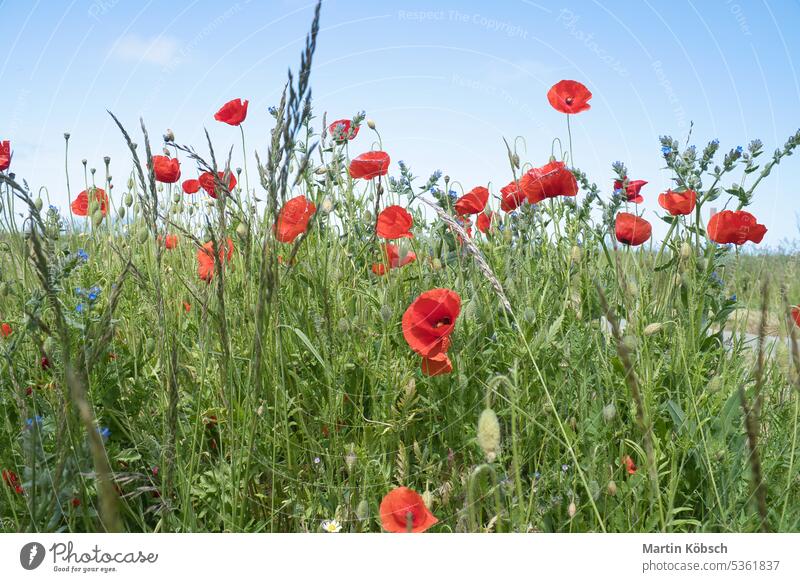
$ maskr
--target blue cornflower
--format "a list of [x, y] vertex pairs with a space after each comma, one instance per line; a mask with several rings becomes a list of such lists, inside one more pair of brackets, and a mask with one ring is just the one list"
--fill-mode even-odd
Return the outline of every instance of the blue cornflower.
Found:
[[730, 299], [732, 302], [736, 302], [737, 300], [737, 296], [736, 294], [732, 294], [730, 298]]
[[79, 259], [80, 259], [84, 262], [88, 261], [89, 257], [85, 250], [81, 248], [82, 249], [78, 249], [77, 253], [76, 253]]
[[77, 313], [82, 314], [84, 310], [84, 304], [82, 303], [78, 303], [80, 304], [76, 305], [75, 310]]
[[58, 207], [55, 206], [51, 204], [50, 206], [49, 204], [49, 211], [58, 215], [59, 211]]
[[569, 465], [567, 464], [562, 464], [561, 468], [562, 472], [566, 472], [565, 473], [569, 470]]
[[714, 145], [719, 145], [719, 141], [716, 137], [715, 139], [713, 139], [711, 143]]
[[438, 180], [440, 179], [442, 175], [442, 171], [440, 170], [435, 170], [432, 175], [432, 177], [434, 180]]
[[448, 194], [450, 198], [455, 199], [458, 197], [458, 193], [454, 190], [449, 190]]
[[107, 440], [110, 436], [111, 434], [111, 430], [107, 427], [101, 427], [103, 428], [98, 428], [98, 432], [103, 440]]
[[92, 302], [96, 301], [101, 291], [101, 289], [97, 286], [93, 286], [89, 291], [87, 297], [90, 302]]
[[661, 150], [663, 155], [665, 155], [665, 156], [671, 153], [672, 150], [670, 146], [665, 146], [662, 146]]
[[269, 108], [268, 106], [268, 111], [272, 116], [276, 116], [277, 114], [277, 108], [274, 106], [270, 106]]
[[743, 151], [743, 147], [741, 146], [737, 146], [736, 148], [736, 152], [739, 154], [741, 154]]
[[85, 293], [84, 289], [81, 287], [76, 287], [75, 290], [75, 294], [79, 296], [83, 296]]
[[26, 423], [27, 427], [31, 427], [35, 424], [37, 425], [41, 425], [43, 419], [42, 416], [36, 415], [34, 418], [30, 418], [26, 419]]

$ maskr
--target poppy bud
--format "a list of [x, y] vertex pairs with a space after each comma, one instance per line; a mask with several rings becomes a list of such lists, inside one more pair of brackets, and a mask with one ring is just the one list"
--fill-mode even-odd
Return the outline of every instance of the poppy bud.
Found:
[[650, 336], [655, 334], [659, 332], [664, 328], [664, 324], [658, 322], [652, 323], [646, 326], [643, 332], [645, 336]]
[[608, 495], [613, 496], [615, 496], [617, 492], [617, 486], [614, 480], [610, 480], [607, 485], [607, 491]]
[[247, 226], [243, 223], [239, 223], [239, 224], [236, 229], [236, 233], [239, 238], [243, 241], [247, 239], [248, 235], [248, 230]]
[[506, 243], [507, 242], [511, 242], [513, 235], [511, 229], [507, 229], [503, 230], [503, 237]]
[[133, 202], [133, 198], [131, 194], [127, 193], [124, 198], [124, 202], [125, 206], [129, 207], [132, 206]]
[[142, 244], [146, 243], [148, 239], [149, 235], [147, 229], [143, 228], [139, 231], [137, 239]]
[[369, 223], [373, 221], [374, 219], [371, 212], [370, 211], [366, 211], [364, 214], [364, 219], [366, 223]]
[[637, 350], [638, 344], [638, 340], [635, 336], [627, 335], [622, 338], [622, 343], [631, 353]]
[[356, 464], [357, 460], [357, 456], [352, 446], [349, 451], [345, 456], [345, 463], [348, 473], [352, 472]]
[[322, 202], [321, 206], [321, 210], [323, 213], [328, 214], [333, 210], [333, 203], [329, 198], [325, 198]]
[[64, 138], [67, 142], [68, 141], [70, 137], [70, 133], [66, 132], [64, 134]]
[[91, 168], [90, 171], [90, 173], [94, 176], [96, 173], [96, 168]]
[[721, 386], [721, 381], [719, 376], [714, 376], [709, 382], [707, 386], [707, 390], [712, 393], [718, 392]]
[[181, 201], [182, 197], [180, 193], [179, 192], [175, 192], [173, 195], [173, 201], [174, 203], [178, 203]]
[[573, 500], [569, 505], [568, 508], [568, 514], [571, 520], [577, 513], [577, 507]]
[[511, 161], [514, 168], [519, 169], [520, 167], [520, 161], [519, 157], [516, 153], [511, 156]]
[[102, 223], [103, 219], [103, 215], [99, 208], [92, 213], [92, 221], [94, 226], [96, 227], [100, 225]]
[[87, 159], [82, 159], [82, 161], [81, 162], [84, 167], [86, 166], [88, 162], [87, 163]]
[[371, 119], [368, 119], [366, 122], [368, 127], [373, 130], [375, 130], [376, 126], [375, 121]]
[[168, 128], [163, 136], [164, 141], [169, 143], [170, 142], [174, 142], [175, 138], [174, 132], [170, 129]]
[[37, 198], [35, 202], [35, 206], [38, 211], [41, 211], [43, 207], [43, 202], [41, 198]]
[[100, 209], [100, 205], [97, 201], [93, 201], [89, 204], [88, 211], [89, 209], [89, 214], [93, 215], [96, 211]]
[[686, 242], [683, 242], [680, 248], [680, 255], [681, 259], [686, 260], [691, 256], [692, 252], [692, 248], [690, 244]]
[[388, 304], [384, 304], [381, 308], [380, 312], [382, 320], [387, 323], [389, 323], [393, 316], [393, 312], [392, 308]]
[[581, 262], [582, 256], [582, 249], [576, 245], [572, 247], [571, 254], [571, 258], [572, 262], [576, 264]]
[[431, 492], [430, 491], [426, 489], [426, 491], [421, 495], [423, 502], [428, 509], [431, 510], [432, 508], [433, 500], [433, 496]]
[[357, 506], [355, 513], [357, 518], [362, 521], [367, 520], [369, 517], [370, 512], [369, 507], [369, 503], [365, 500], [362, 499]]
[[131, 190], [134, 188], [135, 183], [133, 178], [129, 178], [127, 182], [127, 187], [130, 191]]
[[607, 422], [612, 421], [615, 417], [616, 413], [616, 409], [614, 403], [611, 403], [603, 407], [602, 412], [603, 419]]
[[118, 215], [120, 219], [124, 219], [126, 212], [126, 208], [123, 206], [118, 209]]
[[441, 270], [443, 266], [441, 260], [438, 258], [434, 258], [432, 262], [432, 267], [434, 271], [436, 271]]
[[107, 166], [110, 164], [111, 158], [108, 156], [104, 156], [103, 160], [104, 160], [105, 165]]
[[493, 462], [498, 454], [500, 447], [500, 429], [499, 422], [495, 413], [492, 409], [487, 408], [482, 411], [478, 421], [477, 437], [478, 443], [485, 454], [488, 462]]

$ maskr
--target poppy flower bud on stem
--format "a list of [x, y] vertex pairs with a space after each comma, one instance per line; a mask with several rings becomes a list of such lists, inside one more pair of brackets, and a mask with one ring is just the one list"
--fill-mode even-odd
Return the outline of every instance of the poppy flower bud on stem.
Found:
[[571, 501], [568, 507], [568, 514], [571, 520], [575, 516], [577, 512], [577, 508], [575, 503], [573, 502], [575, 501]]
[[582, 258], [582, 251], [580, 247], [576, 245], [572, 247], [571, 254], [571, 259], [573, 263], [580, 263], [580, 262]]
[[658, 322], [652, 323], [646, 326], [644, 330], [644, 335], [649, 336], [653, 335], [659, 332], [664, 328], [664, 324]]
[[249, 232], [247, 226], [242, 222], [240, 222], [236, 229], [236, 233], [238, 237], [242, 240], [246, 240], [248, 236]]
[[368, 119], [366, 122], [368, 127], [372, 130], [374, 130], [376, 129], [376, 125], [374, 120], [372, 119]]
[[500, 429], [499, 422], [495, 413], [491, 408], [485, 408], [479, 416], [477, 434], [478, 443], [486, 456], [487, 462], [493, 462], [499, 452], [500, 446]]
[[363, 521], [369, 518], [369, 503], [365, 500], [361, 500], [357, 506], [355, 511], [357, 519]]
[[617, 492], [617, 486], [614, 480], [610, 480], [607, 485], [607, 491], [608, 495], [613, 496], [615, 496]]
[[602, 412], [603, 419], [607, 422], [611, 421], [615, 418], [616, 412], [615, 403], [611, 403], [603, 407]]
[[692, 252], [692, 248], [690, 244], [686, 242], [683, 242], [680, 248], [680, 256], [682, 260], [687, 260], [691, 256]]

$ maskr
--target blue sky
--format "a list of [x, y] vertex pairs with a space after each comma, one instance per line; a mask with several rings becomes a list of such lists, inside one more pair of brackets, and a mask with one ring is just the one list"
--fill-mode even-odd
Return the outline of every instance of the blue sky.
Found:
[[[693, 141], [701, 145], [715, 137], [728, 149], [760, 137], [770, 152], [800, 126], [800, 37], [794, 29], [800, 20], [800, 3], [794, 1], [694, 0], [623, 2], [449, 2], [434, 0], [390, 3], [332, 0], [325, 2], [312, 82], [317, 115], [327, 110], [329, 119], [349, 117], [361, 109], [376, 121], [392, 161], [404, 160], [422, 177], [439, 168], [466, 187], [491, 183], [494, 191], [511, 179], [502, 138], [525, 137], [528, 160], [539, 166], [547, 162], [554, 136], [566, 139], [565, 117], [551, 109], [544, 95], [558, 79], [579, 79], [593, 91], [592, 109], [573, 118], [574, 161], [609, 193], [614, 160], [626, 162], [630, 177], [651, 182], [644, 190], [646, 214], [660, 234], [666, 229], [655, 216], [657, 194], [670, 186], [668, 174], [662, 171], [658, 135], [685, 137], [691, 121], [695, 124]], [[62, 133], [71, 132], [71, 182], [82, 185], [81, 157], [99, 169], [104, 155], [110, 155], [119, 195], [130, 166], [122, 139], [104, 111], [111, 108], [131, 130], [141, 114], [155, 137], [172, 128], [179, 142], [203, 147], [202, 130], [207, 126], [220, 150], [234, 144], [235, 165], [240, 165], [239, 132], [213, 120], [214, 110], [234, 96], [251, 100], [245, 128], [249, 147], [265, 151], [271, 119], [265, 110], [277, 101], [289, 65], [295, 69], [314, 6], [310, 1], [166, 2], [111, 0], [59, 2], [0, 0], [0, 138], [13, 140], [14, 171], [34, 188], [46, 186], [57, 204], [66, 205]], [[763, 243], [773, 246], [796, 237], [800, 155], [786, 159], [761, 188], [751, 209], [770, 229]], [[370, 132], [363, 131], [351, 146], [354, 153], [371, 148]]]

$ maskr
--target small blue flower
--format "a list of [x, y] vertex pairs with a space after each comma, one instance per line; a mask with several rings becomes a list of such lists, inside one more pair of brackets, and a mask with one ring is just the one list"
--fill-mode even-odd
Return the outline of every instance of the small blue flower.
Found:
[[715, 139], [713, 139], [711, 143], [716, 146], [717, 145], [719, 145], [719, 141], [716, 137]]
[[58, 214], [59, 212], [59, 208], [53, 205], [49, 205], [49, 210], [51, 213]]
[[83, 296], [85, 293], [84, 289], [80, 287], [76, 287], [74, 291], [75, 291], [75, 294], [79, 296]]
[[743, 151], [743, 147], [741, 146], [737, 146], [736, 148], [736, 152], [739, 154], [741, 154]]
[[442, 174], [442, 171], [440, 170], [435, 170], [432, 175], [432, 179], [436, 180], [437, 181], [441, 178]]
[[28, 428], [33, 427], [34, 424], [39, 425], [41, 425], [43, 419], [42, 416], [37, 415], [33, 418], [30, 418], [26, 419], [26, 424]]
[[78, 258], [82, 260], [83, 262], [87, 262], [89, 258], [89, 256], [84, 249], [80, 248], [82, 249], [78, 249], [77, 254]]
[[670, 146], [662, 146], [661, 150], [663, 155], [669, 155], [671, 152], [672, 151]]
[[732, 302], [736, 302], [737, 300], [737, 296], [736, 294], [732, 294], [730, 298], [730, 299]]
[[93, 286], [89, 291], [87, 297], [90, 302], [92, 302], [96, 301], [99, 296], [101, 289], [97, 286]]
[[111, 430], [107, 427], [101, 427], [103, 428], [98, 428], [98, 431], [101, 437], [104, 441], [108, 439], [109, 438], [111, 434]]
[[82, 303], [80, 303], [76, 305], [75, 310], [77, 313], [82, 314], [84, 311], [84, 304]]
[[567, 464], [562, 464], [561, 468], [562, 472], [566, 472], [565, 473], [569, 470], [569, 465]]
[[315, 457], [314, 459], [314, 463], [318, 465], [319, 464], [321, 463], [321, 459], [319, 457]]

